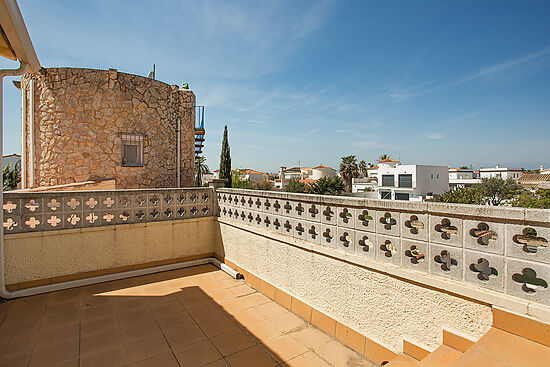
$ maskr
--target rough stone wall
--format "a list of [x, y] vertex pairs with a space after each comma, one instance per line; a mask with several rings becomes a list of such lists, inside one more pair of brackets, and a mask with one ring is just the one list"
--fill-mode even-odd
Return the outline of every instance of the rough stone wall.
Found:
[[[115, 178], [117, 188], [177, 187], [177, 118], [181, 117], [181, 183], [183, 187], [193, 185], [194, 138], [194, 114], [195, 94], [189, 90], [181, 90], [176, 86], [139, 76], [117, 72], [116, 70], [101, 70], [74, 68], [48, 68], [44, 75], [25, 74], [22, 79], [22, 93], [27, 93], [27, 116], [23, 116], [23, 122], [27, 127], [26, 159], [29, 163], [30, 144], [34, 143], [34, 179], [27, 187], [58, 185], [84, 181], [92, 179]], [[143, 147], [144, 163], [142, 167], [126, 167], [121, 165], [121, 133], [145, 134]], [[34, 108], [34, 142], [30, 138], [30, 79], [35, 79]], [[30, 164], [27, 164], [26, 177], [30, 178]]]

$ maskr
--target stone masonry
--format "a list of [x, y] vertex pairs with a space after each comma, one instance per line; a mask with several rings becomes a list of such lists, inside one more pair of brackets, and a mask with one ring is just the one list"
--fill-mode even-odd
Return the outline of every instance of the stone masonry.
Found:
[[[26, 94], [26, 115], [21, 119], [26, 128], [26, 146], [21, 156], [27, 162], [26, 167], [27, 188], [43, 186], [59, 185], [96, 179], [115, 178], [117, 188], [156, 188], [177, 186], [177, 119], [181, 117], [181, 186], [193, 186], [194, 134], [194, 114], [195, 94], [189, 90], [181, 90], [176, 86], [140, 76], [122, 73], [114, 69], [102, 70], [75, 68], [49, 68], [42, 74], [25, 74], [22, 78], [21, 91]], [[135, 167], [121, 166], [121, 134], [144, 134], [143, 153], [143, 166]], [[34, 103], [34, 141], [31, 143], [30, 124], [30, 79], [35, 80]], [[30, 145], [34, 143], [34, 181], [30, 183]]]

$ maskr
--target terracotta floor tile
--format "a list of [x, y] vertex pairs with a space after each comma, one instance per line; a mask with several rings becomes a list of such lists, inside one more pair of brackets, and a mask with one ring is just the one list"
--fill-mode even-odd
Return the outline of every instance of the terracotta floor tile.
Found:
[[125, 343], [127, 353], [128, 357], [130, 363], [134, 363], [164, 353], [169, 352], [170, 348], [164, 336], [155, 335], [153, 336], [147, 336], [144, 338], [130, 342]]
[[237, 297], [248, 295], [257, 292], [255, 289], [245, 284], [244, 284], [229, 289], [229, 291]]
[[309, 349], [306, 347], [291, 336], [287, 334], [264, 342], [264, 344], [272, 355], [281, 362], [285, 362], [293, 358], [306, 352]]
[[80, 334], [80, 324], [67, 324], [56, 327], [51, 327], [44, 331], [40, 330], [36, 340], [35, 347], [39, 347], [44, 346], [51, 344], [55, 344], [71, 339], [79, 338]]
[[232, 299], [225, 301], [219, 303], [227, 313], [233, 314], [245, 309], [251, 308], [258, 305], [272, 301], [264, 295], [260, 293], [254, 293], [249, 295]]
[[184, 311], [186, 310], [179, 301], [175, 298], [169, 301], [157, 304], [151, 304], [149, 305], [156, 318], [161, 317]]
[[235, 298], [234, 292], [233, 294], [230, 289], [223, 289], [225, 290], [220, 290], [210, 293], [209, 295], [214, 301], [218, 302], [230, 299]]
[[147, 336], [158, 335], [163, 335], [163, 334], [156, 321], [147, 320], [144, 322], [137, 322], [133, 324], [121, 325], [122, 334], [125, 342], [130, 342], [138, 340], [143, 338]]
[[29, 362], [30, 352], [23, 352], [25, 353], [12, 354], [8, 355], [4, 354], [5, 353], [0, 354], [0, 366], [19, 367], [27, 367]]
[[304, 345], [309, 348], [314, 348], [326, 343], [332, 340], [330, 337], [321, 331], [311, 326], [308, 326], [300, 330], [292, 333], [290, 335]]
[[304, 320], [294, 314], [290, 312], [283, 313], [276, 315], [270, 316], [269, 319], [276, 324], [286, 332], [305, 326]]
[[230, 366], [226, 361], [225, 359], [221, 359], [219, 360], [205, 365], [202, 367], [230, 367]]
[[357, 353], [338, 342], [333, 340], [314, 349], [314, 352], [327, 361], [335, 367], [361, 366], [370, 367], [379, 367], [372, 362], [368, 361]]
[[50, 367], [48, 366], [56, 367], [65, 362], [78, 361], [79, 351], [79, 339], [71, 339], [58, 344], [51, 344], [43, 348], [35, 349], [31, 355], [29, 367]]
[[130, 364], [129, 367], [180, 367], [174, 356], [172, 352], [164, 353], [141, 361], [136, 363]]
[[237, 329], [224, 334], [218, 335], [211, 338], [211, 340], [224, 357], [240, 351], [252, 347], [257, 343], [251, 337], [241, 330]]
[[264, 320], [259, 322], [251, 324], [244, 324], [246, 331], [262, 342], [282, 335], [284, 331], [278, 326], [269, 320]]
[[152, 312], [148, 309], [138, 308], [140, 309], [132, 309], [127, 312], [117, 311], [117, 315], [120, 325], [134, 324], [138, 320], [141, 322], [155, 322], [155, 317]]
[[242, 325], [244, 326], [262, 321], [266, 319], [265, 316], [257, 312], [252, 308], [248, 309], [242, 310], [232, 315], [233, 318]]
[[211, 338], [211, 337], [231, 331], [237, 329], [239, 327], [232, 318], [224, 315], [223, 315], [207, 320], [198, 321], [199, 326], [207, 336]]
[[97, 333], [83, 336], [80, 339], [80, 355], [85, 356], [97, 353], [105, 349], [111, 348], [113, 346], [119, 344], [123, 344], [123, 338], [120, 329], [112, 329]]
[[30, 351], [38, 335], [38, 327], [33, 323], [33, 328], [29, 328], [5, 327], [0, 330], [0, 355], [7, 356], [14, 354], [20, 354], [24, 352]]
[[331, 367], [331, 365], [325, 361], [312, 351], [309, 351], [288, 361], [281, 366], [283, 367]]
[[81, 322], [90, 322], [96, 319], [101, 318], [107, 317], [108, 315], [115, 314], [114, 304], [112, 302], [107, 304], [90, 306], [83, 306], [81, 314]]
[[192, 318], [198, 321], [206, 320], [210, 319], [224, 315], [224, 311], [215, 303], [213, 303], [197, 308], [189, 309], [188, 311]]
[[267, 318], [283, 314], [287, 314], [291, 312], [289, 311], [282, 306], [277, 303], [273, 301], [272, 301], [254, 307], [253, 309], [263, 315]]
[[52, 312], [47, 309], [42, 322], [41, 330], [45, 329], [49, 327], [54, 327], [63, 324], [80, 323], [81, 319], [81, 313], [80, 309], [65, 311], [67, 312]]
[[161, 329], [165, 332], [175, 329], [194, 322], [194, 321], [186, 310], [181, 312], [175, 313], [165, 317], [157, 318], [157, 321]]
[[165, 336], [168, 341], [170, 346], [173, 350], [181, 348], [190, 344], [193, 344], [208, 338], [196, 324], [189, 324], [177, 329], [171, 330], [165, 333]]
[[[512, 365], [497, 360], [485, 354], [476, 352], [475, 350], [468, 350], [451, 366], [456, 367], [470, 367], [474, 366], [493, 367], [509, 367]], [[549, 364], [541, 365], [542, 366], [546, 366]]]
[[114, 329], [118, 329], [120, 327], [118, 317], [113, 313], [108, 313], [103, 316], [95, 318], [90, 320], [83, 320], [81, 324], [81, 335], [83, 336]]
[[213, 344], [208, 340], [204, 340], [204, 341], [197, 343], [189, 345], [180, 349], [173, 350], [179, 363], [183, 367], [188, 367], [201, 366], [218, 360], [222, 357]]
[[260, 346], [255, 346], [255, 347], [247, 349], [237, 353], [225, 358], [231, 367], [258, 367], [256, 366], [269, 367], [276, 366], [278, 363], [267, 353], [265, 349]]
[[110, 306], [114, 306], [115, 302], [114, 303], [113, 297], [94, 295], [83, 295], [82, 297], [81, 304], [81, 308], [83, 309], [87, 309], [97, 307], [105, 306], [109, 305]]
[[119, 344], [107, 349], [103, 350], [97, 353], [87, 356], [80, 356], [80, 367], [119, 367], [126, 366], [128, 362], [126, 351], [123, 344]]

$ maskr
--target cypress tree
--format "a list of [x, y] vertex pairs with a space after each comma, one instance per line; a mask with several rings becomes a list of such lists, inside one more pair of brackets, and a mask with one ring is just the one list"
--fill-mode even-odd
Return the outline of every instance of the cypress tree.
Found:
[[229, 188], [232, 186], [231, 165], [230, 149], [228, 141], [228, 137], [227, 124], [225, 127], [222, 143], [220, 163], [220, 171], [219, 178], [223, 179], [223, 178], [227, 179], [225, 186]]

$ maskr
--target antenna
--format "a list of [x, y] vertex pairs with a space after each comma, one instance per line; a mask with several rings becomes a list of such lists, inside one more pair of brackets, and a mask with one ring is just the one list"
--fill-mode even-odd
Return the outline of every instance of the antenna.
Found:
[[148, 78], [155, 80], [156, 69], [156, 65], [154, 63], [153, 65], [153, 70], [150, 72], [149, 73], [147, 77]]

